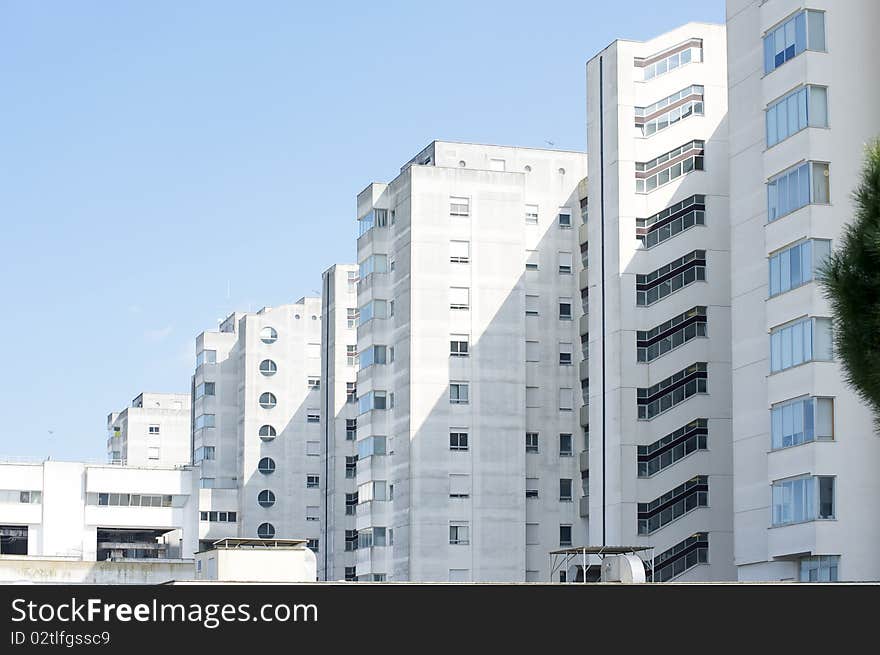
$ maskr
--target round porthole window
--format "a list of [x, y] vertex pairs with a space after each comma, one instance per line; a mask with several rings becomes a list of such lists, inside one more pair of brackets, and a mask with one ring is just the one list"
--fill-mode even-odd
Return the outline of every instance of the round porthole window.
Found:
[[524, 168], [525, 172], [531, 172], [532, 170], [531, 166], [530, 165], [526, 165]]
[[260, 373], [266, 376], [270, 376], [274, 375], [277, 371], [277, 365], [273, 360], [267, 359], [261, 362], [259, 366]]
[[268, 442], [274, 440], [276, 436], [276, 430], [273, 426], [269, 425], [262, 425], [259, 430], [259, 436], [264, 442]]
[[274, 492], [270, 490], [261, 490], [258, 495], [258, 502], [261, 507], [267, 508], [271, 507], [275, 504], [276, 498]]
[[267, 326], [262, 329], [260, 333], [260, 337], [263, 343], [269, 344], [274, 343], [277, 339], [277, 331], [272, 327]]
[[275, 395], [269, 392], [265, 392], [259, 396], [259, 403], [261, 407], [268, 409], [276, 407], [277, 401]]
[[274, 526], [270, 523], [266, 522], [259, 525], [257, 531], [258, 537], [264, 539], [273, 538], [275, 534], [275, 530]]
[[276, 465], [273, 459], [269, 457], [264, 457], [259, 460], [258, 467], [259, 472], [266, 475], [273, 473], [276, 469]]
[[465, 167], [466, 166], [466, 162], [464, 160], [460, 160], [459, 162], [459, 166], [461, 167]]

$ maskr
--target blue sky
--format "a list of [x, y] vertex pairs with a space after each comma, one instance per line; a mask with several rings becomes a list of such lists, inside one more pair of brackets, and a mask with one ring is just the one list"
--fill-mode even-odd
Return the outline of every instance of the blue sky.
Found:
[[434, 138], [530, 146], [585, 147], [585, 60], [616, 38], [645, 39], [691, 20], [723, 22], [723, 0], [579, 2], [318, 2], [44, 2], [0, 0], [0, 289], [4, 310], [0, 340], [5, 347], [0, 368], [0, 455], [103, 459], [106, 414], [126, 406], [139, 391], [187, 391], [194, 360], [194, 337], [232, 311], [285, 303], [316, 292], [325, 267], [355, 258], [355, 194], [370, 182], [390, 180], [402, 164]]

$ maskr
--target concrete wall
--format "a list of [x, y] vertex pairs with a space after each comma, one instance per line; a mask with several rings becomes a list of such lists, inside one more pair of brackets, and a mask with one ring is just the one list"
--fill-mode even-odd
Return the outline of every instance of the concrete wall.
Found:
[[148, 562], [95, 562], [37, 557], [3, 556], [0, 560], [0, 582], [5, 583], [27, 582], [41, 584], [160, 584], [174, 580], [192, 579], [195, 569], [193, 560], [159, 560]]

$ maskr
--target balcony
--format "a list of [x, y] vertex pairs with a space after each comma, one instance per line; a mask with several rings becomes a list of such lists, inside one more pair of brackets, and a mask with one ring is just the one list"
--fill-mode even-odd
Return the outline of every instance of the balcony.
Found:
[[584, 495], [579, 500], [579, 517], [584, 518], [589, 518], [589, 503], [590, 499], [589, 495]]
[[583, 472], [589, 470], [589, 450], [584, 450], [579, 453], [579, 470]]

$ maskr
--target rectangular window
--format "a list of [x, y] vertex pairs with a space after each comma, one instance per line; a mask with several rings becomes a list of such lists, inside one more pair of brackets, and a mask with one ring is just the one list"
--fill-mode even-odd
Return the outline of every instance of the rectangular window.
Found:
[[568, 275], [572, 274], [573, 266], [573, 256], [571, 252], [558, 252], [558, 272], [562, 275]]
[[833, 398], [821, 397], [804, 397], [776, 404], [771, 407], [771, 445], [773, 449], [787, 448], [816, 440], [834, 440], [833, 427], [834, 421]]
[[451, 382], [449, 388], [449, 396], [451, 404], [469, 404], [469, 384], [465, 382]]
[[671, 294], [698, 281], [706, 281], [707, 258], [705, 250], [695, 250], [647, 274], [636, 274], [636, 305], [641, 306], [649, 306], [661, 300]]
[[356, 344], [350, 344], [346, 346], [346, 362], [348, 366], [358, 366], [358, 361], [357, 348]]
[[356, 459], [366, 459], [373, 456], [387, 455], [387, 436], [374, 435], [358, 442], [358, 455]]
[[807, 85], [800, 88], [784, 96], [779, 100], [769, 105], [765, 112], [766, 134], [767, 148], [771, 147], [807, 127], [828, 127], [827, 118], [828, 114], [827, 105], [827, 88]]
[[372, 410], [383, 410], [388, 409], [388, 396], [386, 391], [371, 391], [358, 398], [359, 408], [359, 413], [362, 414]]
[[[194, 464], [205, 460], [215, 460], [215, 446], [204, 446], [196, 449], [193, 454]], [[155, 450], [158, 459], [158, 447]]]
[[559, 530], [559, 546], [572, 546], [572, 525], [560, 525]]
[[307, 409], [307, 423], [320, 423], [320, 411], [316, 409]]
[[389, 316], [388, 305], [388, 301], [377, 299], [369, 302], [359, 309], [358, 324], [363, 325], [374, 319], [387, 319]]
[[645, 64], [643, 58], [636, 58], [635, 65], [642, 69], [642, 79], [646, 81], [674, 70], [693, 62], [702, 62], [702, 41], [698, 39], [692, 39], [689, 43], [683, 44], [688, 47], [678, 46], [675, 52], [666, 56], [660, 56], [653, 62], [649, 64]]
[[539, 453], [539, 433], [535, 432], [527, 432], [525, 435], [525, 447], [526, 453]]
[[469, 354], [469, 335], [451, 335], [450, 344], [450, 356], [457, 357], [467, 357]]
[[315, 390], [320, 388], [320, 377], [308, 377], [307, 380], [307, 385], [311, 390]]
[[505, 160], [501, 159], [489, 159], [490, 170], [495, 171], [504, 172], [506, 169], [506, 164]]
[[[635, 107], [635, 127], [641, 130], [642, 136], [647, 137], [665, 129], [690, 116], [704, 114], [704, 86], [691, 85], [647, 107]], [[666, 108], [671, 106], [671, 110]]]
[[[204, 382], [196, 387], [196, 393], [195, 395], [196, 399], [206, 396], [215, 396], [215, 382]], [[149, 434], [159, 434], [159, 426], [150, 426]], [[155, 432], [152, 430], [155, 427]]]
[[320, 511], [318, 506], [306, 506], [306, 521], [319, 521], [319, 511]]
[[682, 176], [696, 170], [704, 171], [704, 156], [705, 142], [700, 140], [694, 140], [661, 155], [647, 162], [635, 162], [636, 193], [649, 193], [660, 187], [670, 183]]
[[197, 430], [205, 428], [211, 428], [215, 427], [215, 414], [203, 414], [196, 417], [194, 427]]
[[526, 499], [535, 499], [539, 498], [539, 478], [526, 478]]
[[558, 226], [561, 228], [572, 228], [572, 211], [568, 208], [560, 208], [558, 214]]
[[708, 373], [707, 362], [697, 362], [648, 388], [637, 388], [637, 411], [639, 420], [649, 420], [687, 400], [694, 395], [708, 393]]
[[805, 162], [770, 179], [767, 184], [768, 202], [768, 222], [772, 222], [809, 204], [828, 204], [830, 200], [829, 167], [828, 163], [812, 162]]
[[535, 250], [526, 250], [526, 263], [525, 265], [526, 271], [535, 271], [539, 270], [539, 251]]
[[359, 264], [359, 279], [362, 280], [375, 273], [388, 273], [388, 259], [386, 254], [373, 254]]
[[636, 218], [636, 235], [642, 242], [644, 248], [649, 249], [667, 240], [696, 225], [705, 225], [706, 217], [706, 195], [695, 194], [647, 218]]
[[541, 405], [540, 398], [540, 394], [539, 387], [530, 387], [526, 386], [526, 408], [539, 408]]
[[766, 33], [764, 37], [764, 73], [768, 74], [806, 50], [825, 52], [825, 35], [824, 12], [808, 10], [797, 13]]
[[467, 241], [450, 241], [450, 262], [455, 263], [468, 263], [470, 260], [470, 243]]
[[306, 454], [309, 456], [321, 456], [320, 442], [318, 441], [306, 441]]
[[[149, 425], [148, 428], [148, 434], [151, 435], [159, 435], [160, 433], [160, 426], [158, 425]], [[212, 383], [208, 383], [212, 385], [214, 384]]]
[[455, 451], [466, 451], [469, 449], [468, 438], [468, 432], [461, 429], [454, 429], [450, 431], [450, 450]]
[[559, 411], [573, 411], [573, 389], [569, 388], [559, 388]]
[[638, 477], [649, 477], [666, 468], [694, 452], [708, 449], [708, 419], [698, 418], [681, 427], [650, 444], [637, 446]]
[[160, 459], [160, 449], [157, 447], [148, 447], [147, 452], [148, 459], [152, 460], [156, 460]]
[[840, 556], [836, 555], [823, 555], [819, 556], [804, 557], [799, 560], [799, 580], [802, 582], [837, 582]]
[[559, 344], [559, 364], [563, 366], [569, 366], [573, 364], [573, 344], [569, 343], [561, 342]]
[[559, 456], [564, 457], [569, 457], [573, 455], [573, 437], [571, 433], [561, 433], [559, 436]]
[[708, 506], [709, 481], [708, 476], [698, 475], [684, 483], [649, 502], [637, 504], [637, 528], [639, 536], [650, 534], [695, 509]]
[[449, 291], [450, 303], [450, 309], [457, 310], [465, 310], [469, 309], [470, 303], [470, 289], [465, 287], [450, 287]]
[[539, 215], [538, 209], [538, 205], [534, 204], [525, 204], [525, 222], [528, 224], [537, 224]]
[[769, 257], [769, 295], [772, 297], [811, 282], [831, 251], [831, 240], [807, 240], [777, 252]]
[[772, 486], [772, 525], [776, 526], [820, 519], [833, 519], [835, 515], [834, 488], [834, 477], [826, 476], [806, 476], [798, 478], [790, 479], [774, 482]]
[[471, 480], [470, 475], [464, 474], [449, 474], [449, 497], [457, 499], [465, 499], [470, 497], [471, 489]]
[[347, 308], [346, 312], [347, 324], [347, 328], [354, 328], [357, 326], [358, 318], [359, 313], [357, 308]]
[[567, 478], [563, 478], [559, 480], [559, 500], [562, 502], [572, 502], [572, 480]]
[[558, 302], [559, 312], [559, 320], [572, 320], [572, 303], [571, 298], [559, 298], [559, 304]]
[[306, 477], [306, 488], [311, 488], [316, 489], [320, 487], [320, 476], [317, 474], [308, 474]]
[[348, 479], [352, 479], [356, 478], [357, 468], [358, 456], [345, 456], [345, 477]]
[[806, 362], [815, 361], [829, 361], [833, 359], [832, 344], [832, 324], [830, 318], [806, 318], [784, 326], [775, 328], [770, 333], [771, 372], [778, 372]]
[[346, 382], [346, 403], [353, 403], [357, 402], [357, 389], [356, 382]]
[[637, 355], [637, 362], [650, 362], [696, 338], [707, 336], [707, 306], [697, 306], [647, 331], [637, 331], [636, 335]]
[[463, 522], [461, 523], [452, 523], [449, 527], [449, 543], [452, 545], [469, 545], [469, 527], [468, 523]]
[[196, 368], [204, 364], [212, 364], [216, 363], [216, 350], [210, 350], [206, 349], [201, 351], [197, 354], [196, 363]]
[[470, 209], [469, 198], [465, 197], [460, 197], [450, 196], [450, 216], [459, 216], [466, 217], [470, 215]]
[[526, 341], [526, 362], [536, 362], [540, 361], [540, 345], [538, 341]]
[[539, 296], [535, 295], [526, 295], [525, 300], [525, 312], [526, 316], [539, 316]]
[[346, 440], [356, 440], [357, 419], [346, 419]]

